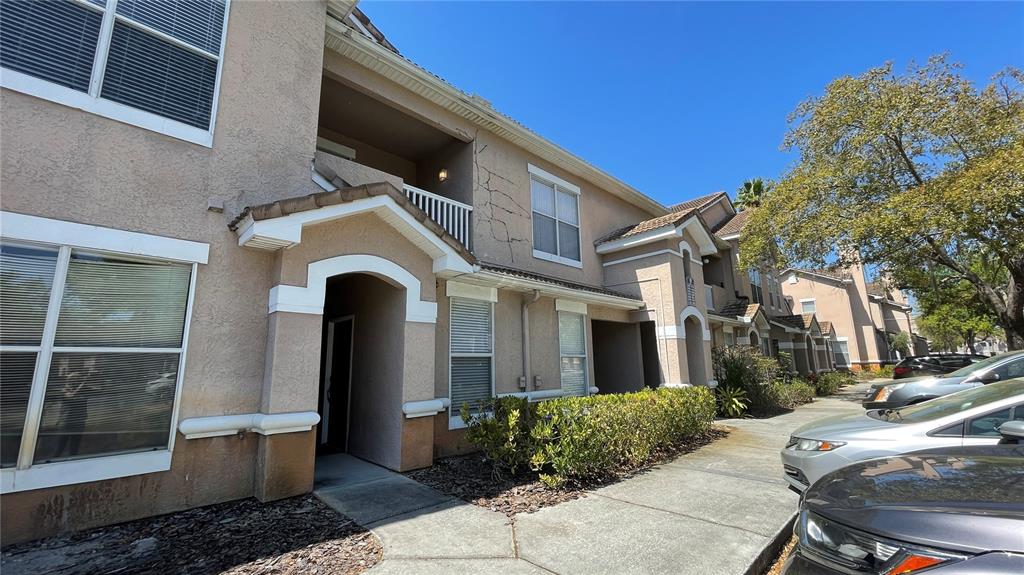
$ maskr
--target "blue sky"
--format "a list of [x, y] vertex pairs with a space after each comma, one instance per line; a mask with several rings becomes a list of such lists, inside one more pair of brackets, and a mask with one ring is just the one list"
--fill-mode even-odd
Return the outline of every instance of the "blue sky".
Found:
[[966, 66], [965, 76], [981, 84], [1006, 65], [1024, 66], [1024, 3], [808, 3], [398, 2], [365, 0], [360, 6], [404, 55], [464, 90], [485, 96], [498, 109], [544, 136], [666, 204], [719, 190], [734, 191], [745, 178], [779, 176], [796, 158], [779, 151], [790, 111], [804, 98], [821, 93], [831, 78], [856, 74], [891, 59], [900, 70], [912, 59], [921, 61], [943, 51]]

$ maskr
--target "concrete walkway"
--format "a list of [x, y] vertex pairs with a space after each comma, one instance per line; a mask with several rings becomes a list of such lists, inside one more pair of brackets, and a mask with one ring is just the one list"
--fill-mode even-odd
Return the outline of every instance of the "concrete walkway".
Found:
[[329, 462], [318, 460], [317, 495], [331, 506], [371, 529], [384, 543], [384, 561], [372, 571], [373, 575], [399, 573], [555, 573], [559, 574], [634, 573], [759, 573], [771, 553], [769, 549], [795, 515], [798, 497], [787, 489], [778, 456], [793, 428], [828, 415], [857, 412], [865, 384], [859, 384], [837, 397], [819, 399], [788, 414], [765, 420], [726, 420], [719, 423], [732, 428], [729, 437], [624, 481], [589, 492], [587, 497], [516, 517], [513, 523], [501, 514], [453, 499], [405, 477], [343, 455]]

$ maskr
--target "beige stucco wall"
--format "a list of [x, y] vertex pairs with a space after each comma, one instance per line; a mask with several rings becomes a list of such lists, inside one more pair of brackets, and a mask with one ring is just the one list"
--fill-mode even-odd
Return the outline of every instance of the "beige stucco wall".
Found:
[[[186, 369], [183, 376], [179, 421], [188, 417], [256, 412], [260, 409], [268, 324], [267, 303], [272, 255], [241, 249], [226, 224], [240, 206], [312, 192], [308, 168], [315, 144], [325, 10], [322, 2], [232, 2], [231, 6], [213, 148], [204, 147], [15, 92], [0, 89], [0, 206], [2, 210], [209, 243], [209, 264], [199, 266]], [[171, 471], [121, 479], [4, 495], [2, 523], [4, 543], [252, 495], [257, 441], [250, 436], [189, 440], [177, 436]], [[222, 198], [227, 208], [223, 214], [206, 211], [208, 197]]]
[[879, 361], [879, 352], [874, 333], [874, 324], [870, 307], [866, 307], [867, 297], [861, 297], [859, 290], [863, 289], [863, 280], [858, 281], [855, 276], [852, 284], [823, 279], [797, 273], [796, 283], [792, 283], [789, 276], [782, 279], [783, 294], [792, 299], [795, 310], [800, 311], [800, 299], [815, 299], [816, 316], [818, 320], [831, 322], [837, 337], [846, 338], [851, 364], [867, 364]]

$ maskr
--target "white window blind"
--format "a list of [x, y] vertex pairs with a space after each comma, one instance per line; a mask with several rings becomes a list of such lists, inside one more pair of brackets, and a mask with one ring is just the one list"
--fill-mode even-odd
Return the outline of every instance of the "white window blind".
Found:
[[835, 362], [837, 366], [850, 366], [850, 357], [848, 347], [848, 342], [844, 341], [837, 341], [834, 348]]
[[534, 250], [577, 262], [581, 261], [580, 246], [579, 213], [578, 195], [556, 184], [545, 180], [535, 175], [531, 175], [532, 216], [534, 231]]
[[724, 342], [726, 346], [730, 346], [734, 345], [734, 334], [730, 331], [724, 331]]
[[801, 301], [801, 313], [816, 313], [816, 304], [815, 300], [808, 300], [806, 301]]
[[[0, 295], [3, 314], [0, 383], [3, 395], [3, 466], [25, 468], [45, 463], [168, 448], [171, 435], [171, 422], [184, 343], [183, 338], [193, 266], [99, 254], [69, 249], [41, 248], [3, 244]], [[8, 317], [7, 310], [16, 308], [24, 310]], [[41, 400], [33, 404], [29, 398], [37, 393]]]
[[560, 375], [562, 392], [568, 395], [586, 395], [588, 389], [586, 373], [587, 358], [586, 354], [585, 315], [567, 312], [558, 312], [560, 359]]
[[450, 300], [450, 382], [451, 417], [457, 417], [464, 403], [469, 405], [471, 411], [478, 412], [482, 403], [493, 396], [493, 311], [491, 302], [453, 297]]
[[[228, 0], [5, 0], [0, 7], [1, 43], [0, 64], [4, 68], [79, 93], [71, 96], [52, 86], [48, 89], [23, 81], [5, 81], [4, 85], [125, 121], [188, 139], [194, 139], [191, 131], [212, 132], [218, 73], [221, 62]], [[155, 119], [139, 116], [138, 112], [117, 107], [109, 103], [119, 104], [154, 115]], [[181, 124], [168, 124], [165, 119]]]

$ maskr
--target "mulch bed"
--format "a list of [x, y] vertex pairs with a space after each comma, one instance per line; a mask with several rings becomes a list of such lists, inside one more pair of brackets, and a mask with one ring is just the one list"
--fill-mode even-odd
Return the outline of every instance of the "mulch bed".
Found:
[[550, 488], [540, 482], [536, 473], [528, 471], [519, 472], [514, 476], [496, 472], [491, 462], [480, 453], [437, 459], [432, 467], [405, 473], [408, 477], [444, 493], [485, 508], [502, 513], [511, 518], [520, 513], [531, 513], [543, 508], [586, 496], [586, 490], [618, 481], [697, 449], [729, 434], [725, 429], [713, 428], [684, 443], [674, 445], [659, 452], [643, 465], [636, 468], [618, 470], [602, 481], [556, 488]]
[[348, 518], [336, 512], [311, 495], [264, 504], [251, 499], [198, 508], [172, 514], [6, 547], [0, 555], [0, 567], [5, 575], [48, 573], [71, 574], [182, 574], [195, 575], [218, 574], [241, 575], [270, 574], [358, 574], [377, 564], [382, 559], [382, 546], [375, 536]]
[[793, 536], [784, 547], [775, 561], [763, 575], [780, 575], [787, 559], [795, 547], [797, 542], [796, 536]]

